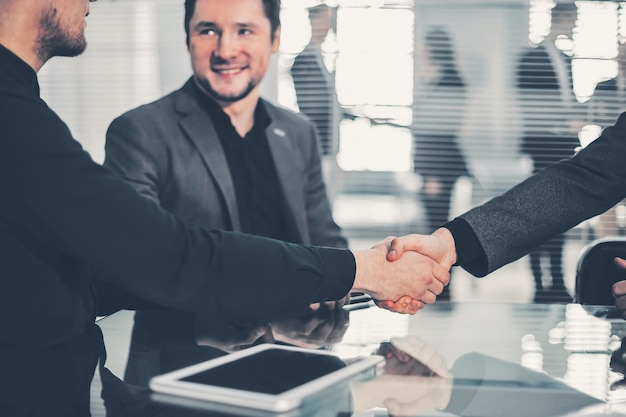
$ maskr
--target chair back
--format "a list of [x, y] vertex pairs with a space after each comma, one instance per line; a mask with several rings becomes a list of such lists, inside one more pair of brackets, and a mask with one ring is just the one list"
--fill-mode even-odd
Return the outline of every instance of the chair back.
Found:
[[615, 257], [626, 258], [626, 237], [608, 237], [593, 241], [586, 245], [581, 252], [578, 262], [576, 275], [575, 292], [575, 302], [588, 305], [614, 305], [615, 301], [612, 292], [612, 286], [615, 282], [626, 279], [626, 272], [615, 265], [614, 260]]

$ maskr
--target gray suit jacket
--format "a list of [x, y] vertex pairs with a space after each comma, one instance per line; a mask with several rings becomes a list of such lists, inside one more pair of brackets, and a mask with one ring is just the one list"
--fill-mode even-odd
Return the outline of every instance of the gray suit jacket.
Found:
[[[105, 165], [129, 182], [142, 194], [156, 201], [165, 209], [179, 216], [188, 223], [197, 224], [207, 228], [240, 231], [236, 197], [226, 158], [211, 119], [198, 101], [201, 97], [190, 79], [182, 88], [154, 102], [129, 111], [112, 122], [107, 133]], [[283, 194], [288, 232], [297, 243], [346, 248], [347, 242], [333, 219], [323, 180], [316, 134], [313, 125], [301, 116], [263, 101], [272, 121], [266, 132]]]
[[572, 158], [546, 168], [502, 195], [460, 216], [469, 224], [477, 236], [487, 257], [487, 268], [475, 268], [471, 265], [461, 265], [474, 275], [483, 276], [502, 266], [523, 256], [542, 242], [575, 226], [585, 220], [602, 213], [626, 197], [626, 113], [622, 113], [615, 125], [605, 129], [600, 137]]

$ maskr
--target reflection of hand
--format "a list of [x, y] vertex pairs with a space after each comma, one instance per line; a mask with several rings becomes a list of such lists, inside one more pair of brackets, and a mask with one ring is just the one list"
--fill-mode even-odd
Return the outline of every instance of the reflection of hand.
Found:
[[197, 345], [212, 346], [228, 352], [240, 350], [251, 346], [261, 338], [266, 342], [272, 342], [271, 330], [268, 323], [242, 324], [227, 322], [222, 319], [210, 316], [199, 316], [195, 318], [194, 327], [194, 331]]
[[378, 378], [355, 385], [352, 392], [355, 414], [369, 410], [375, 407], [386, 407], [390, 416], [413, 416], [423, 412], [435, 409], [444, 409], [449, 401], [452, 388], [452, 379], [448, 378], [384, 374]]
[[271, 322], [273, 333], [275, 339], [301, 346], [311, 347], [312, 344], [315, 347], [336, 343], [341, 341], [348, 327], [349, 321], [349, 313], [341, 308], [336, 308], [333, 303], [322, 303], [317, 310], [310, 309], [305, 315], [297, 318], [283, 319]]
[[341, 308], [345, 305], [350, 301], [350, 293], [348, 293], [343, 299], [335, 301], [329, 301], [322, 303], [316, 303], [310, 304], [309, 308], [314, 311], [317, 310], [323, 305], [330, 309]]
[[408, 296], [425, 304], [434, 303], [437, 295], [441, 293], [444, 286], [448, 283], [450, 278], [449, 271], [428, 257], [414, 252], [407, 252], [399, 259], [389, 263], [386, 258], [392, 238], [388, 238], [369, 250], [354, 251], [357, 268], [356, 275], [352, 291], [361, 291], [369, 294], [376, 300], [397, 300], [404, 296]]
[[[404, 372], [411, 371], [413, 367], [418, 366], [427, 370], [427, 371], [422, 370], [424, 376], [430, 376], [434, 374], [444, 377], [450, 376], [447, 363], [444, 357], [431, 345], [423, 341], [415, 336], [410, 335], [402, 337], [392, 337], [389, 343], [394, 349], [387, 349], [400, 363], [404, 364]], [[390, 364], [389, 359], [386, 363]]]
[[385, 373], [392, 375], [405, 375], [430, 377], [436, 373], [423, 363], [414, 359], [408, 354], [396, 348], [389, 342], [383, 342], [379, 347], [377, 354], [385, 357]]
[[[616, 302], [616, 306], [621, 310], [623, 319], [626, 319], [626, 280], [616, 282], [617, 283], [613, 284], [612, 291]], [[626, 270], [626, 260], [619, 258], [615, 258], [614, 261], [617, 266], [621, 268]]]
[[396, 416], [407, 416], [430, 410], [435, 408], [442, 409], [446, 407], [450, 399], [452, 387], [452, 378], [448, 370], [445, 359], [430, 345], [413, 336], [408, 336], [401, 338], [392, 338], [390, 342], [385, 342], [381, 344], [377, 353], [385, 357], [385, 366], [383, 375], [373, 380], [365, 382], [354, 387], [355, 408], [361, 411], [382, 405], [387, 407], [389, 415]]

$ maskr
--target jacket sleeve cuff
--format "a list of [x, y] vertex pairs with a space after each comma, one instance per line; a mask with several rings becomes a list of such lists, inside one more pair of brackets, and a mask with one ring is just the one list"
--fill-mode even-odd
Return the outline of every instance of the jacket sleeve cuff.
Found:
[[488, 270], [488, 262], [486, 254], [477, 236], [469, 224], [463, 218], [456, 218], [442, 226], [448, 229], [453, 236], [455, 243], [457, 257], [456, 266], [460, 266], [467, 270], [474, 275], [479, 275]]
[[353, 286], [356, 273], [356, 263], [354, 255], [350, 250], [325, 247], [321, 247], [317, 249], [323, 259], [324, 270], [324, 278], [321, 283], [319, 292], [320, 300], [326, 300], [330, 301], [339, 300], [346, 296]]

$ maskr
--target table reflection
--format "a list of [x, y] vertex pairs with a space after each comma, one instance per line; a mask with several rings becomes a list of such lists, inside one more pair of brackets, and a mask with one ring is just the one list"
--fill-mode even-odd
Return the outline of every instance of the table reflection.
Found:
[[348, 416], [428, 416], [445, 415], [474, 416], [527, 416], [624, 415], [626, 352], [626, 322], [597, 314], [602, 310], [574, 305], [474, 304], [440, 303], [410, 317], [397, 315], [375, 308], [349, 312], [324, 306], [298, 317], [264, 321], [230, 321], [214, 317], [198, 316], [162, 311], [120, 312], [101, 320], [76, 337], [61, 344], [40, 349], [3, 349], [0, 361], [2, 385], [0, 392], [0, 415], [5, 416], [230, 416], [266, 416], [251, 410], [223, 407], [204, 402], [165, 402], [155, 398], [147, 387], [152, 376], [262, 343], [277, 343], [331, 350], [343, 361], [357, 355], [378, 354], [386, 358], [375, 377], [361, 378], [333, 388], [321, 398], [306, 404], [287, 416], [343, 417]]
[[135, 314], [128, 359], [124, 379], [128, 383], [141, 386], [148, 386], [149, 379], [154, 376], [262, 343], [286, 343], [304, 347], [317, 348], [333, 345], [340, 342], [347, 328], [349, 313], [340, 308], [333, 308], [323, 305], [315, 311], [311, 309], [302, 316], [265, 321], [251, 320], [228, 321], [215, 316], [196, 316], [168, 311], [139, 311]]
[[433, 347], [413, 336], [392, 339], [391, 344], [381, 344], [380, 351], [385, 354], [386, 361], [385, 372], [377, 378], [354, 385], [355, 411], [367, 411], [374, 407], [384, 407], [392, 416], [412, 416], [435, 409], [461, 416], [533, 416], [537, 417], [561, 415], [603, 402], [543, 373], [534, 371], [519, 364], [501, 360], [475, 351], [459, 356], [449, 371], [445, 367], [446, 362]]

